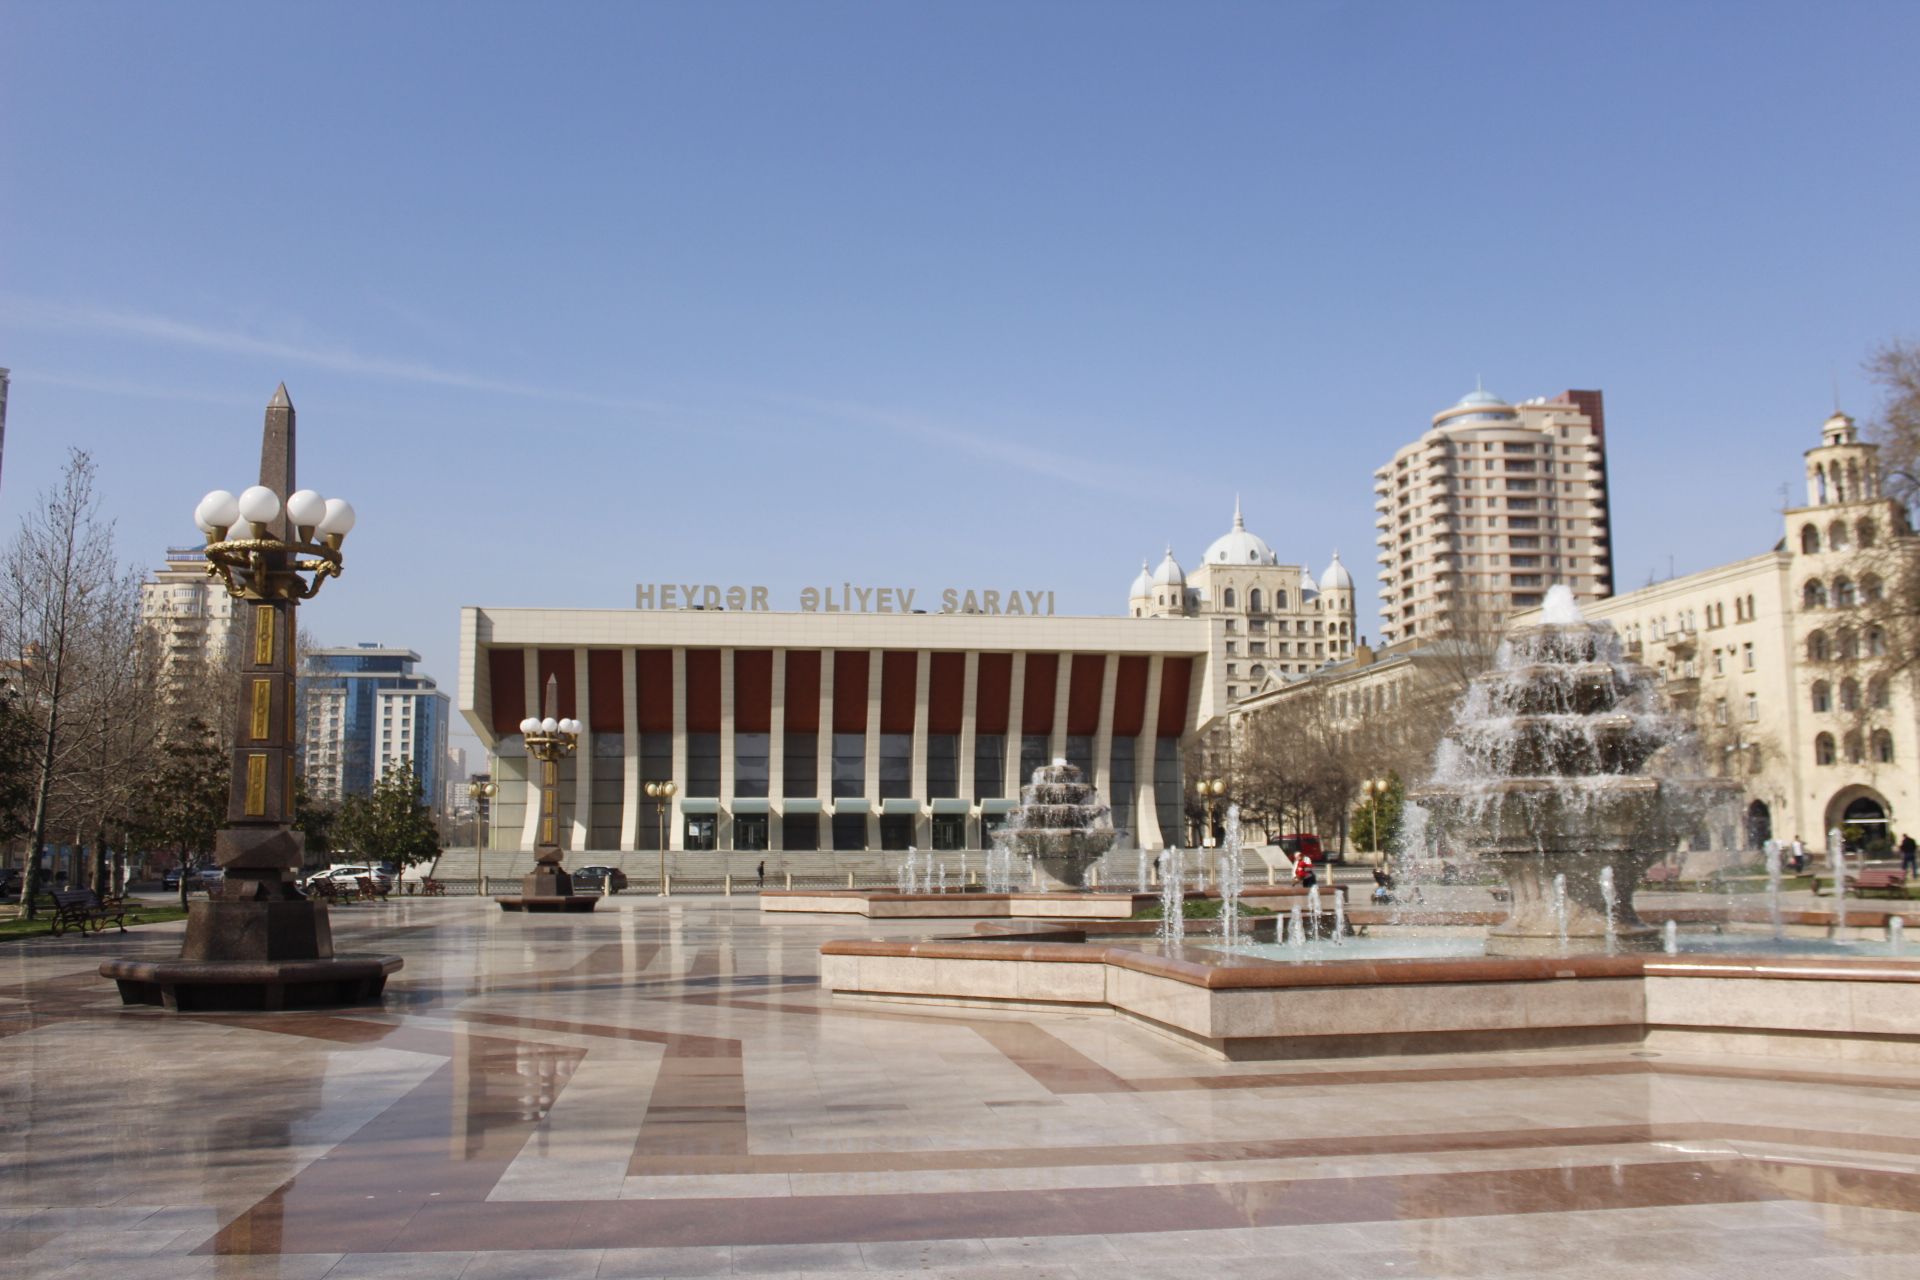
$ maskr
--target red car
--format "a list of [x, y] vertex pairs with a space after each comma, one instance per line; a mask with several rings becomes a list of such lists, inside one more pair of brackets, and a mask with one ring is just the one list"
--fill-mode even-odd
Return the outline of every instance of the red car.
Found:
[[1316, 834], [1306, 833], [1295, 833], [1268, 839], [1268, 845], [1280, 847], [1291, 861], [1304, 852], [1319, 866], [1326, 861], [1321, 840]]

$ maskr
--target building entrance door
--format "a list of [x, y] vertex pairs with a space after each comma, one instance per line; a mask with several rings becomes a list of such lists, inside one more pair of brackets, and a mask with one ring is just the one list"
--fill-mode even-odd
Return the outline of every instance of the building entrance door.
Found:
[[734, 848], [739, 851], [763, 851], [768, 849], [769, 821], [767, 815], [761, 814], [735, 815], [734, 824]]

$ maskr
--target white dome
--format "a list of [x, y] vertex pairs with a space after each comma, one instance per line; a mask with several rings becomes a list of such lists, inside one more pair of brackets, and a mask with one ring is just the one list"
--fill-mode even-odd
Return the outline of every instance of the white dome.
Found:
[[1185, 581], [1184, 572], [1174, 558], [1169, 545], [1163, 560], [1152, 576], [1152, 585], [1159, 587], [1184, 587]]
[[1207, 564], [1229, 564], [1271, 566], [1277, 564], [1277, 558], [1269, 545], [1263, 539], [1247, 531], [1241, 514], [1239, 501], [1236, 497], [1233, 528], [1226, 534], [1214, 541], [1207, 549], [1204, 559]]
[[1130, 599], [1145, 597], [1151, 594], [1153, 586], [1153, 579], [1146, 560], [1143, 559], [1139, 573], [1133, 581], [1130, 591]]
[[1317, 585], [1321, 592], [1336, 590], [1350, 590], [1354, 587], [1351, 575], [1341, 561], [1338, 552], [1334, 551], [1330, 566], [1321, 574]]

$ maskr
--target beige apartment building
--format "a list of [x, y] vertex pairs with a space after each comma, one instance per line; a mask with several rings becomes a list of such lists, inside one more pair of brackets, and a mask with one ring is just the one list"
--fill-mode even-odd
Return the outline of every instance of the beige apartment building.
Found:
[[1428, 640], [1455, 631], [1490, 633], [1513, 612], [1539, 606], [1549, 583], [1565, 582], [1582, 602], [1603, 599], [1613, 591], [1602, 393], [1573, 390], [1512, 405], [1481, 388], [1433, 417], [1431, 428], [1374, 473], [1374, 484], [1383, 644]]
[[1274, 680], [1298, 677], [1353, 656], [1355, 642], [1354, 582], [1336, 552], [1317, 580], [1306, 566], [1281, 563], [1268, 541], [1248, 530], [1237, 499], [1231, 528], [1208, 546], [1192, 574], [1185, 573], [1169, 546], [1159, 566], [1151, 570], [1144, 559], [1129, 591], [1128, 612], [1134, 618], [1218, 617], [1223, 621], [1223, 686], [1229, 703], [1252, 695]]
[[143, 622], [160, 639], [163, 680], [171, 690], [200, 677], [209, 661], [223, 659], [234, 637], [235, 615], [233, 598], [218, 581], [208, 576], [202, 547], [168, 547], [163, 567], [156, 571], [154, 579], [141, 585], [140, 603]]
[[[1583, 605], [1588, 618], [1615, 623], [1630, 657], [1655, 669], [1676, 704], [1694, 715], [1713, 768], [1746, 783], [1745, 841], [1800, 837], [1817, 846], [1831, 827], [1857, 827], [1869, 841], [1898, 836], [1920, 817], [1920, 717], [1911, 676], [1895, 666], [1895, 649], [1913, 638], [1893, 636], [1883, 610], [1889, 584], [1905, 575], [1920, 547], [1900, 504], [1881, 495], [1877, 446], [1861, 441], [1853, 419], [1837, 413], [1823, 424], [1820, 444], [1805, 453], [1806, 505], [1785, 511], [1782, 541], [1767, 553]], [[1514, 617], [1515, 625], [1538, 619], [1531, 614]]]

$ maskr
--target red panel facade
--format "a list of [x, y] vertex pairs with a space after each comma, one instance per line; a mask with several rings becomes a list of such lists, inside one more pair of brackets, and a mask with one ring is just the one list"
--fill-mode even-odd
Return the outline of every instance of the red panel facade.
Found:
[[1145, 722], [1145, 697], [1149, 674], [1150, 658], [1144, 655], [1122, 655], [1117, 660], [1115, 703], [1112, 733], [1117, 737], [1137, 737], [1143, 730]]
[[1166, 657], [1163, 662], [1157, 725], [1157, 737], [1180, 737], [1186, 725], [1193, 663], [1191, 656]]
[[772, 681], [772, 652], [765, 650], [741, 650], [734, 653], [734, 715], [736, 732], [768, 733], [771, 727]]
[[487, 667], [492, 709], [492, 728], [497, 733], [518, 733], [520, 722], [529, 714], [525, 705], [524, 670], [524, 652], [517, 648], [497, 648], [488, 650]]
[[570, 649], [539, 649], [538, 654], [538, 677], [536, 697], [540, 703], [537, 714], [545, 715], [544, 699], [549, 677], [556, 677], [558, 684], [558, 716], [562, 718], [574, 718], [578, 716], [574, 670], [574, 652]]
[[960, 652], [934, 652], [930, 658], [929, 683], [928, 733], [936, 734], [960, 734], [964, 717], [965, 655]]
[[643, 733], [671, 733], [673, 726], [673, 699], [674, 695], [672, 651], [667, 649], [642, 649], [637, 651], [636, 672], [639, 730]]
[[1067, 734], [1092, 736], [1097, 733], [1106, 659], [1104, 654], [1074, 654], [1070, 668]]
[[833, 733], [864, 733], [866, 727], [870, 658], [868, 650], [835, 651], [833, 683]]
[[976, 732], [983, 734], [1005, 734], [1008, 730], [1010, 715], [1012, 655], [1005, 653], [983, 653], [979, 655], [976, 679]]
[[619, 650], [590, 650], [588, 655], [589, 695], [589, 710], [588, 727], [592, 732], [623, 733], [625, 705], [622, 655]]
[[1021, 730], [1023, 735], [1050, 734], [1053, 730], [1059, 661], [1059, 655], [1054, 653], [1030, 653], [1026, 655]]
[[917, 653], [910, 651], [885, 651], [882, 655], [881, 733], [913, 733], [916, 708]]
[[822, 654], [818, 651], [788, 651], [785, 656], [784, 724], [786, 732], [818, 732]]
[[712, 649], [689, 649], [686, 653], [685, 679], [686, 687], [686, 728], [689, 733], [718, 733], [721, 727], [721, 704], [720, 651]]

